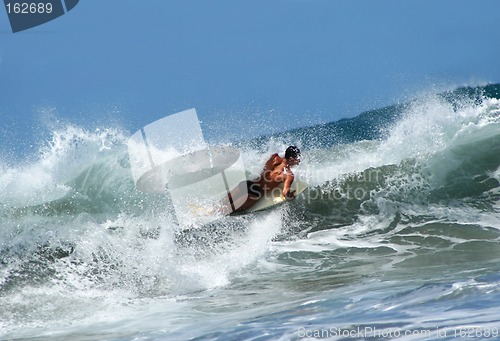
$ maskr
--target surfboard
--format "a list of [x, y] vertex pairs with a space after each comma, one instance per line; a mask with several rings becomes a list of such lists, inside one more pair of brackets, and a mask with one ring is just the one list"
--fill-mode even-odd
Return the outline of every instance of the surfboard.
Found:
[[[240, 215], [265, 210], [277, 205], [279, 205], [287, 201], [284, 197], [281, 196], [281, 191], [283, 187], [282, 183], [278, 188], [281, 190], [275, 190], [268, 193], [264, 194], [262, 198], [258, 201], [251, 207], [243, 211], [235, 212], [230, 215]], [[295, 191], [295, 195], [297, 196], [306, 190], [308, 187], [307, 183], [297, 179], [295, 179], [291, 186], [291, 191]]]

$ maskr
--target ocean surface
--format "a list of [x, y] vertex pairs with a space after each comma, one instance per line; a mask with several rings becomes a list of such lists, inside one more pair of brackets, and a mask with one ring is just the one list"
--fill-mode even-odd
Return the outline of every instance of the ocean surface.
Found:
[[112, 126], [90, 131], [83, 127], [69, 126], [52, 132], [50, 143], [40, 146], [37, 157], [16, 165], [0, 160], [0, 340], [8, 340], [334, 340], [407, 340], [498, 339], [500, 332], [500, 93], [500, 84], [421, 96], [403, 104], [367, 112], [353, 119], [298, 129], [237, 144], [250, 171], [257, 173], [271, 153], [284, 151], [285, 147], [294, 143], [303, 150], [303, 161], [294, 174], [311, 185], [303, 195], [276, 208], [254, 214], [225, 218], [207, 225], [184, 229], [178, 226], [168, 200], [160, 194], [145, 194], [135, 190], [127, 153], [128, 133]]

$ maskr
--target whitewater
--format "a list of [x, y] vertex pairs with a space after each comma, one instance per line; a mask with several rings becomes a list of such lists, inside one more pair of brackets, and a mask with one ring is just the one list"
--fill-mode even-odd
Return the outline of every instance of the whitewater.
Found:
[[309, 184], [309, 189], [297, 199], [270, 210], [244, 216], [228, 217], [186, 230], [176, 223], [174, 210], [166, 196], [136, 191], [127, 152], [129, 133], [112, 126], [93, 130], [71, 125], [53, 131], [50, 140], [39, 147], [38, 156], [16, 165], [0, 156], [0, 340], [307, 340], [318, 339], [341, 340], [362, 339], [441, 340], [461, 338], [496, 339], [500, 328], [500, 90], [499, 84], [420, 96], [403, 104], [367, 112], [353, 119], [304, 128], [233, 144], [242, 151], [245, 168], [257, 175], [271, 153], [282, 153], [289, 144], [301, 146], [303, 160], [294, 175]]

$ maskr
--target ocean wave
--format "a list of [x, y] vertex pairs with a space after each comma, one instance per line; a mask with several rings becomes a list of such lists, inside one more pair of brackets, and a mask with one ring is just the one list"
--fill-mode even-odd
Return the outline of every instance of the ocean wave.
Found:
[[[124, 303], [131, 297], [169, 297], [226, 285], [234, 278], [234, 274], [258, 260], [271, 248], [277, 253], [276, 264], [313, 262], [325, 249], [336, 254], [405, 255], [387, 260], [392, 267], [417, 266], [429, 260], [418, 253], [423, 248], [439, 249], [443, 261], [469, 253], [475, 243], [492, 252], [491, 241], [498, 238], [500, 186], [500, 101], [474, 92], [474, 97], [433, 95], [399, 106], [377, 111], [353, 121], [302, 129], [239, 144], [250, 175], [256, 175], [271, 152], [283, 151], [288, 144], [298, 144], [303, 150], [303, 163], [296, 169], [296, 175], [310, 184], [310, 190], [295, 200], [276, 209], [245, 217], [230, 217], [186, 231], [179, 230], [168, 198], [161, 195], [145, 194], [135, 190], [126, 147], [127, 134], [116, 129], [87, 130], [72, 126], [54, 132], [51, 140], [41, 149], [37, 159], [18, 166], [1, 165], [0, 186], [0, 304], [5, 308], [0, 314], [1, 320], [22, 319], [25, 311], [16, 302], [31, 295], [29, 291], [50, 288], [56, 296], [64, 292], [62, 301], [81, 300], [89, 309], [109, 294]], [[50, 320], [52, 311], [44, 308], [45, 301], [36, 307], [38, 313]], [[94, 292], [96, 299], [90, 298], [86, 292]], [[317, 140], [307, 138], [314, 131]], [[369, 126], [369, 133], [359, 133]], [[486, 257], [485, 251], [476, 257]]]

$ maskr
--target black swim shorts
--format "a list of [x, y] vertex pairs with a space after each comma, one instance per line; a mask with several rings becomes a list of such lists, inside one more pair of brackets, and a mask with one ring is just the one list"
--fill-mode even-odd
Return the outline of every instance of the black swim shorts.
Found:
[[248, 195], [251, 197], [257, 198], [261, 196], [261, 187], [259, 183], [254, 182], [250, 180], [247, 180], [247, 187]]

